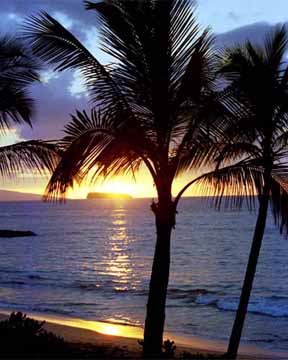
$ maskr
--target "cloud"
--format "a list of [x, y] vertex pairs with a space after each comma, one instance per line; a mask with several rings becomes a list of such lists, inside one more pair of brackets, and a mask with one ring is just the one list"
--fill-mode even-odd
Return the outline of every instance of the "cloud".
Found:
[[17, 128], [10, 128], [10, 129], [3, 131], [2, 129], [0, 132], [0, 147], [3, 146], [14, 144], [18, 142], [23, 141], [23, 139], [20, 134], [20, 130]]
[[27, 126], [21, 126], [21, 136], [25, 138], [57, 139], [63, 136], [63, 127], [70, 119], [70, 114], [75, 112], [75, 109], [83, 110], [88, 107], [88, 102], [86, 97], [78, 97], [72, 96], [68, 89], [73, 79], [73, 72], [59, 73], [57, 77], [51, 77], [47, 83], [34, 84], [31, 90], [31, 95], [36, 99], [36, 111], [33, 123], [34, 125], [32, 130]]
[[83, 77], [79, 71], [75, 71], [73, 74], [73, 77], [68, 88], [67, 88], [71, 95], [77, 98], [85, 97], [87, 98], [88, 97], [88, 93], [87, 89], [85, 85], [85, 81]]
[[48, 84], [51, 80], [59, 78], [60, 74], [56, 72], [51, 69], [47, 69], [40, 72], [40, 79], [43, 84]]
[[67, 29], [71, 29], [72, 25], [75, 24], [75, 23], [71, 17], [70, 17], [66, 14], [62, 12], [56, 11], [51, 14], [51, 15]]

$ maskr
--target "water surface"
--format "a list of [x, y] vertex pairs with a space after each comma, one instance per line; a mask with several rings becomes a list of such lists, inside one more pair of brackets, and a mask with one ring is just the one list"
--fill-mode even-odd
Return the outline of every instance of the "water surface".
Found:
[[[14, 309], [94, 320], [100, 320], [142, 326], [144, 322], [145, 307], [155, 241], [155, 232], [153, 215], [149, 208], [150, 199], [137, 199], [128, 201], [121, 200], [71, 201], [64, 205], [49, 204], [38, 202], [0, 203], [0, 229], [29, 230], [38, 233], [36, 237], [0, 239], [0, 309]], [[232, 326], [248, 255], [256, 215], [247, 211], [226, 210], [216, 211], [200, 198], [185, 198], [180, 204], [176, 228], [173, 234], [171, 271], [166, 314], [167, 330], [181, 336], [198, 336], [218, 340], [227, 340]], [[244, 342], [273, 350], [288, 350], [288, 241], [279, 235], [271, 218], [269, 218], [243, 336]]]

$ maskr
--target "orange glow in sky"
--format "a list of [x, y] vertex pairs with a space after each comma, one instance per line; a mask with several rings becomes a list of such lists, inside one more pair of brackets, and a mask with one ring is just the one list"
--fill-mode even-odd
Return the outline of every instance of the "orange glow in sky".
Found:
[[[135, 198], [157, 198], [156, 190], [150, 175], [146, 170], [142, 169], [136, 177], [136, 181], [129, 177], [123, 177], [119, 176], [103, 181], [99, 181], [95, 184], [91, 185], [88, 181], [80, 185], [82, 186], [75, 185], [73, 189], [69, 189], [67, 193], [67, 198], [80, 199], [86, 198], [89, 192], [96, 192], [119, 193], [128, 194]], [[7, 179], [6, 181], [2, 181], [0, 188], [4, 190], [8, 190], [39, 194], [43, 195], [44, 191], [50, 177], [39, 176], [37, 173], [31, 174], [21, 175], [15, 179]], [[191, 174], [191, 176], [186, 175], [185, 177], [178, 178], [173, 185], [173, 195], [176, 195], [178, 192], [186, 183], [195, 177]], [[200, 195], [195, 186], [186, 191], [185, 196], [198, 196]]]
[[[89, 192], [94, 192], [121, 193], [128, 194], [136, 198], [140, 197], [156, 198], [157, 196], [155, 187], [150, 174], [147, 169], [143, 166], [136, 175], [136, 179], [133, 179], [132, 176], [118, 176], [104, 181], [100, 180], [95, 184], [91, 185], [88, 180], [79, 186], [75, 185], [73, 189], [69, 189], [67, 196], [68, 198], [81, 199], [85, 198]], [[39, 194], [43, 195], [46, 186], [49, 180], [49, 176], [40, 176], [36, 171], [25, 174], [19, 174], [19, 177], [12, 179], [1, 179], [0, 189]], [[0, 145], [7, 145], [22, 140], [17, 129], [12, 129], [0, 135]], [[190, 180], [194, 178], [193, 174], [176, 179], [176, 180], [173, 186], [173, 194], [176, 195], [181, 188]], [[188, 190], [185, 194], [185, 196], [195, 196], [199, 195], [196, 188], [194, 187]]]
[[[128, 194], [135, 198], [156, 198], [157, 196], [155, 186], [154, 186], [149, 173], [145, 171], [141, 171], [135, 181], [130, 178], [124, 178], [119, 176], [104, 182], [100, 181], [94, 185], [90, 185], [88, 182], [81, 185], [82, 186], [75, 185], [73, 189], [69, 189], [67, 193], [67, 198], [80, 199], [86, 198], [89, 192], [96, 192], [119, 193]], [[16, 179], [4, 181], [1, 185], [1, 189], [30, 193], [43, 194], [49, 178], [40, 177], [38, 174], [31, 174], [22, 176]], [[173, 186], [173, 195], [175, 196], [178, 192], [186, 183], [194, 178], [194, 176], [187, 176], [176, 179], [176, 180]], [[200, 195], [196, 187], [191, 187], [185, 194], [184, 196], [198, 196]]]

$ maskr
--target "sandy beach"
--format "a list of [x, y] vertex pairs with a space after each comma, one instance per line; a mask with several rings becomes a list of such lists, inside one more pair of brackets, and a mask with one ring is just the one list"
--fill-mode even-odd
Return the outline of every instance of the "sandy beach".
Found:
[[[64, 338], [69, 343], [81, 344], [89, 346], [99, 346], [126, 349], [130, 357], [140, 357], [141, 353], [141, 348], [137, 341], [142, 338], [143, 328], [120, 324], [63, 317], [55, 317], [51, 315], [32, 313], [26, 313], [26, 315], [40, 321], [45, 321], [44, 329]], [[164, 338], [172, 340], [176, 343], [178, 353], [185, 351], [192, 353], [218, 353], [220, 354], [225, 352], [226, 344], [221, 342], [209, 340], [193, 336], [188, 338], [166, 333]], [[238, 358], [245, 359], [287, 359], [287, 354], [280, 352], [274, 352], [252, 346], [243, 345], [240, 350]], [[5, 310], [1, 310], [0, 315], [0, 320], [7, 319], [10, 312]]]

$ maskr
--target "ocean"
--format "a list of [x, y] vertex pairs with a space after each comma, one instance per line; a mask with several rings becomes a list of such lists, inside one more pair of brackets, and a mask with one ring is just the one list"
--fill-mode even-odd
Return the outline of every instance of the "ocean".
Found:
[[[30, 230], [38, 234], [34, 237], [0, 238], [0, 309], [17, 310], [47, 314], [143, 326], [148, 287], [155, 241], [154, 219], [150, 207], [151, 199], [136, 199], [132, 200], [82, 200], [68, 201], [65, 205], [37, 202], [0, 202], [0, 229]], [[176, 226], [172, 238], [172, 257], [166, 316], [166, 328], [170, 333], [187, 337], [198, 336], [209, 339], [227, 341], [232, 327], [248, 256], [256, 216], [255, 212], [224, 209], [217, 212], [206, 200], [199, 198], [184, 198], [180, 203]], [[242, 339], [244, 343], [272, 350], [288, 350], [288, 240], [280, 236], [270, 214], [259, 261], [247, 318]]]

